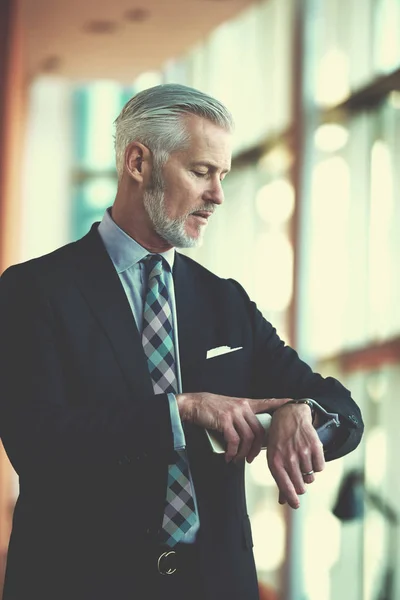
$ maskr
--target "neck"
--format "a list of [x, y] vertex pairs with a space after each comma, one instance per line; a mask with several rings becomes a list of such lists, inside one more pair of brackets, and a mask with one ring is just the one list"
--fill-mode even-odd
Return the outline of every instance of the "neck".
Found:
[[111, 210], [111, 215], [114, 222], [128, 235], [147, 250], [152, 253], [162, 253], [174, 247], [155, 232], [152, 224], [145, 210], [140, 211], [134, 209], [134, 205], [128, 210], [125, 206], [116, 200]]

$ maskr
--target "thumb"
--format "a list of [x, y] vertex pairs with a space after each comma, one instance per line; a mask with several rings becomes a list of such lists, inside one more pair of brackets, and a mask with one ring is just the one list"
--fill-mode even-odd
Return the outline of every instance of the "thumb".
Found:
[[282, 406], [291, 400], [291, 398], [266, 398], [268, 399], [252, 400], [251, 405], [252, 409], [255, 414], [265, 412], [271, 412]]

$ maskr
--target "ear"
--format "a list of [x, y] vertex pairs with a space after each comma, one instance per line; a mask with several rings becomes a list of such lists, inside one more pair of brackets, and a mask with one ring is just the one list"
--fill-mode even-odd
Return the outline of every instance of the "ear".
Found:
[[149, 149], [139, 142], [134, 141], [128, 145], [125, 151], [125, 169], [130, 177], [140, 184], [144, 182], [148, 175], [151, 169], [151, 154]]

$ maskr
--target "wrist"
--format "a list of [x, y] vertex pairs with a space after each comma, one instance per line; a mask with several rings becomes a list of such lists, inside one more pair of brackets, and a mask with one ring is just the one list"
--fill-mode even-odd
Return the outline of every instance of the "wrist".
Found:
[[294, 399], [289, 401], [288, 404], [293, 404], [298, 405], [302, 404], [303, 405], [307, 405], [310, 409], [311, 415], [311, 419], [312, 423], [314, 423], [316, 412], [315, 406], [312, 400], [308, 398], [304, 398], [300, 399]]
[[309, 407], [311, 415], [311, 422], [314, 423], [316, 412], [315, 406], [312, 400], [307, 398], [302, 398], [304, 399], [293, 399], [289, 400], [284, 404], [282, 406], [277, 408], [274, 412], [286, 406], [291, 405], [306, 405]]

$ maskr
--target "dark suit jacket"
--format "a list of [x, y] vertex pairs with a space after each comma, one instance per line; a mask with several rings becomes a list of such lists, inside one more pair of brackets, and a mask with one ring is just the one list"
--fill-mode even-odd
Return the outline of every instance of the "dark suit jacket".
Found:
[[[143, 584], [150, 591], [151, 577], [148, 555], [157, 545], [157, 535], [162, 518], [168, 462], [173, 446], [167, 395], [154, 396], [141, 341], [119, 278], [103, 246], [95, 225], [87, 236], [48, 255], [10, 268], [2, 276], [0, 288], [0, 432], [6, 451], [20, 479], [20, 494], [16, 504], [8, 557], [4, 600], [61, 600], [125, 600], [138, 597]], [[341, 435], [325, 457], [329, 460], [344, 455], [359, 445], [363, 427], [360, 412], [345, 388], [334, 379], [323, 379], [299, 359], [295, 351], [285, 346], [236, 281], [220, 279], [190, 259], [177, 254], [174, 269], [183, 388], [186, 392], [206, 391], [239, 397], [312, 397], [328, 409], [339, 413], [342, 422]], [[251, 535], [244, 490], [244, 465], [226, 464], [222, 456], [213, 454], [200, 427], [186, 426], [187, 447], [201, 516], [199, 546], [208, 599], [255, 600], [258, 596]], [[206, 360], [206, 350], [226, 344], [244, 350]]]

